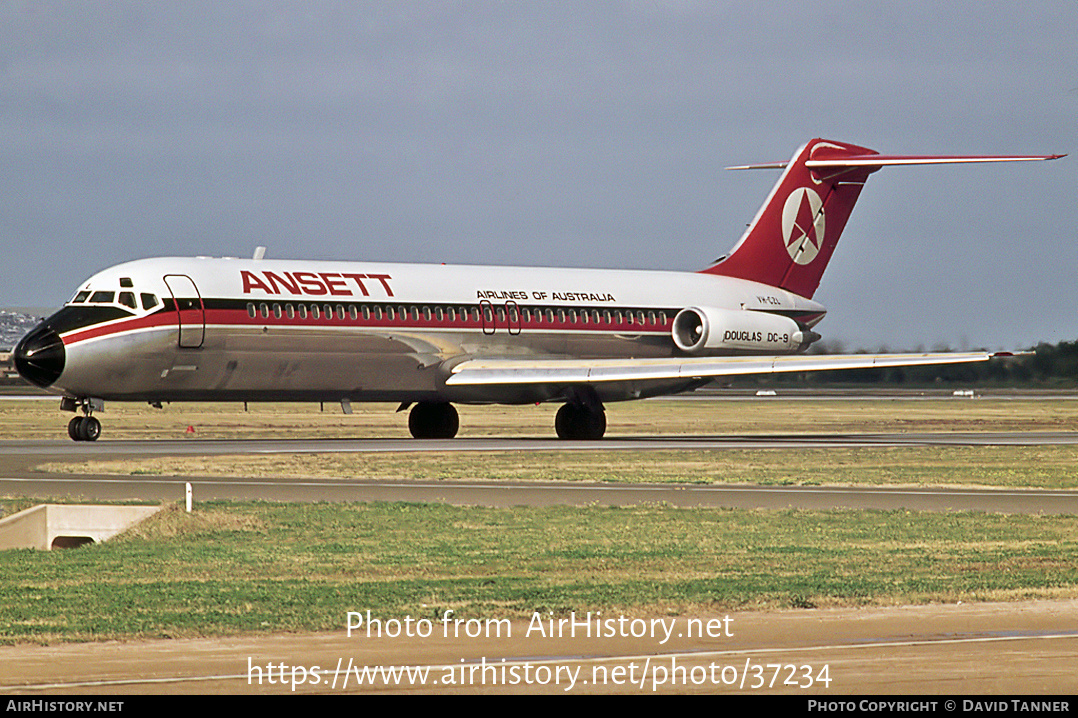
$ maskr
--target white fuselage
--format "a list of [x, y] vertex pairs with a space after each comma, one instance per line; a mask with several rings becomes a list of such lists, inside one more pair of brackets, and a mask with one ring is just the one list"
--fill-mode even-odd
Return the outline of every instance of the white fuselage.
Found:
[[[558, 387], [450, 387], [444, 382], [455, 364], [473, 358], [645, 358], [684, 355], [672, 337], [673, 318], [689, 306], [721, 311], [750, 322], [760, 317], [810, 328], [824, 316], [823, 306], [784, 290], [749, 281], [702, 273], [280, 260], [157, 258], [116, 265], [91, 277], [52, 320], [64, 346], [63, 370], [49, 388], [67, 396], [150, 401], [211, 400], [438, 401], [518, 403], [558, 398]], [[759, 331], [727, 331], [730, 341], [701, 348], [699, 354], [782, 354]], [[613, 387], [601, 398], [614, 400], [682, 390], [685, 383], [658, 382], [653, 386]], [[786, 354], [799, 349], [787, 340]]]

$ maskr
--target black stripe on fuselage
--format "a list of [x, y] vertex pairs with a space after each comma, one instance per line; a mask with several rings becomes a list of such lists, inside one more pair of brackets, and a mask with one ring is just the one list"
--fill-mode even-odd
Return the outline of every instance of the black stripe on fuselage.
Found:
[[44, 321], [59, 334], [64, 334], [80, 329], [115, 320], [136, 316], [134, 313], [111, 305], [98, 306], [92, 305], [68, 305], [63, 307]]
[[339, 323], [378, 327], [392, 326], [422, 329], [437, 328], [480, 328], [516, 331], [519, 327], [531, 330], [554, 329], [592, 330], [626, 332], [651, 332], [668, 330], [679, 308], [639, 307], [521, 305], [514, 302], [468, 304], [462, 303], [350, 302], [311, 298], [286, 300], [259, 297], [248, 299], [222, 299], [208, 298], [203, 301], [206, 310], [243, 311], [246, 316], [245, 322], [293, 324]]

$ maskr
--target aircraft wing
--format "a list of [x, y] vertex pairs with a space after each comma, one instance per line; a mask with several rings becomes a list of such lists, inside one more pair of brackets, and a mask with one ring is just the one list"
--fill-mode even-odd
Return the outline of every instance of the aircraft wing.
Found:
[[966, 352], [958, 353], [743, 356], [713, 357], [681, 357], [638, 359], [469, 359], [453, 367], [447, 385], [467, 386], [486, 385], [590, 384], [615, 382], [683, 379], [687, 380], [736, 375], [766, 374], [829, 370], [951, 364], [986, 361], [995, 356], [1012, 356], [1007, 353]]

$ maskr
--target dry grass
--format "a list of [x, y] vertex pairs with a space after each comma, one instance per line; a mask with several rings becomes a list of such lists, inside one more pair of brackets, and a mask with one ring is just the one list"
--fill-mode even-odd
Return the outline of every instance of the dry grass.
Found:
[[68, 474], [150, 475], [163, 476], [449, 481], [570, 481], [577, 482], [826, 485], [925, 486], [1064, 489], [1078, 487], [1078, 446], [1010, 447], [910, 447], [802, 449], [793, 454], [788, 450], [705, 450], [619, 451], [369, 453], [231, 455], [226, 462], [217, 457], [157, 457], [43, 464], [39, 470]]
[[[637, 435], [736, 435], [802, 433], [860, 433], [938, 431], [1078, 431], [1078, 401], [1062, 399], [1025, 400], [1020, 398], [958, 399], [944, 397], [920, 400], [876, 399], [857, 401], [826, 399], [761, 399], [700, 401], [656, 400], [608, 405], [608, 436]], [[343, 415], [337, 405], [327, 404], [322, 412], [317, 404], [251, 404], [249, 412], [240, 404], [174, 404], [158, 410], [145, 405], [109, 403], [100, 417], [104, 426], [103, 439], [306, 438], [408, 438], [407, 417], [390, 404], [356, 404], [352, 415]], [[552, 437], [556, 404], [538, 406], [460, 406], [462, 436], [509, 436]], [[14, 439], [66, 438], [66, 425], [71, 415], [57, 411], [57, 402], [0, 400], [0, 437]]]
[[265, 523], [254, 515], [240, 513], [220, 507], [210, 507], [188, 514], [180, 504], [168, 504], [163, 507], [161, 511], [130, 528], [111, 542], [159, 540], [181, 537], [195, 539], [223, 531], [257, 532], [265, 529]]
[[[571, 451], [532, 452], [337, 454], [286, 454], [213, 458], [141, 458], [137, 461], [63, 462], [41, 467], [50, 472], [132, 475], [278, 477], [401, 480], [503, 480], [737, 483], [1073, 488], [1078, 484], [1078, 446], [1038, 447], [930, 447], [779, 450], [711, 450], [587, 452]], [[608, 406], [609, 435], [730, 435], [819, 433], [832, 434], [932, 431], [1003, 431], [1078, 430], [1078, 401], [1063, 399], [957, 399], [947, 397], [917, 400], [755, 399], [700, 401], [661, 400]], [[167, 406], [163, 411], [140, 405], [110, 404], [105, 415], [106, 439], [214, 438], [407, 437], [406, 417], [390, 405], [356, 405], [354, 415], [344, 416], [335, 405], [322, 412], [317, 404], [255, 405], [246, 413], [241, 404], [200, 404]], [[463, 436], [550, 436], [555, 406], [460, 407]], [[0, 423], [4, 437], [64, 436], [66, 417], [50, 402], [0, 401]]]

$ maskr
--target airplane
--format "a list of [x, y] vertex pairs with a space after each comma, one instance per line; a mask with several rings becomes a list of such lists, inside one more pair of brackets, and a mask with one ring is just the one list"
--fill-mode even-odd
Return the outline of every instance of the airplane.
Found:
[[337, 402], [349, 414], [352, 402], [398, 402], [416, 439], [453, 438], [460, 422], [454, 404], [527, 404], [560, 401], [554, 428], [562, 439], [600, 439], [606, 431], [605, 403], [687, 392], [723, 376], [986, 361], [991, 353], [806, 355], [827, 309], [812, 299], [867, 177], [885, 166], [1050, 160], [1065, 156], [896, 156], [842, 142], [814, 139], [799, 148], [790, 161], [730, 168], [784, 170], [770, 194], [731, 253], [696, 272], [613, 270], [265, 259], [261, 246], [251, 258], [151, 258], [116, 265], [91, 276], [62, 308], [28, 333], [13, 351], [16, 369], [27, 381], [61, 395], [61, 410], [76, 412], [67, 429], [75, 441], [94, 441], [102, 434], [97, 412], [108, 401], [144, 401], [160, 408], [164, 402], [198, 401]]

